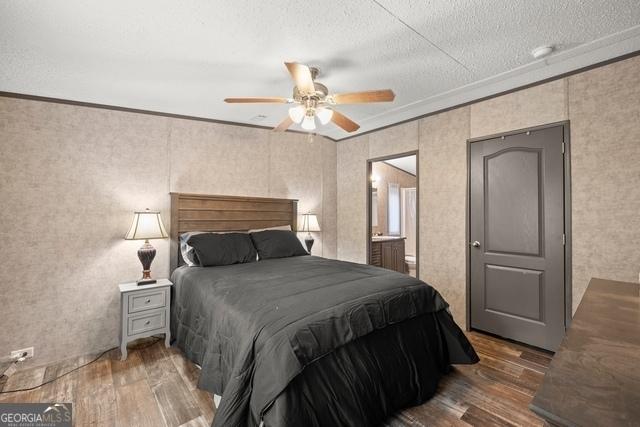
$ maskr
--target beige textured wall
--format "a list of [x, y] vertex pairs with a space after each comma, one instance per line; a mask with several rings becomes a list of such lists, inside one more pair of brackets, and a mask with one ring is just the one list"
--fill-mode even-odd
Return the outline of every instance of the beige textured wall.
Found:
[[[160, 209], [168, 226], [169, 191], [176, 191], [300, 198], [300, 212], [310, 210], [319, 214], [323, 231], [317, 234], [313, 253], [359, 262], [366, 262], [366, 159], [419, 149], [420, 191], [420, 275], [444, 294], [458, 323], [465, 324], [465, 254], [466, 142], [468, 138], [567, 119], [571, 120], [574, 311], [591, 276], [630, 281], [637, 280], [640, 262], [640, 56], [577, 75], [335, 144], [321, 137], [309, 144], [305, 136], [293, 134], [277, 135], [264, 130], [0, 97], [0, 228], [2, 267], [0, 271], [0, 354], [30, 345], [37, 347], [34, 365], [108, 347], [117, 343], [118, 309], [117, 283], [138, 277], [140, 267], [135, 254], [140, 243], [122, 240], [131, 219], [131, 210], [147, 207]], [[158, 253], [152, 272], [159, 277], [168, 274], [168, 241], [154, 241]]]
[[337, 253], [339, 259], [362, 263], [366, 263], [366, 218], [367, 160], [384, 156], [415, 151], [418, 147], [418, 135], [419, 129], [418, 122], [414, 121], [398, 126], [391, 127], [374, 133], [356, 137], [347, 141], [337, 143], [337, 185], [338, 191], [337, 202], [338, 216]]
[[348, 143], [337, 143], [337, 259], [355, 262], [366, 262], [366, 194], [367, 188], [366, 178], [367, 170], [366, 161], [369, 157], [369, 137], [367, 135], [349, 140]]
[[420, 121], [419, 170], [420, 235], [419, 268], [420, 278], [438, 289], [445, 299], [449, 302], [454, 319], [461, 325], [465, 324], [466, 273], [465, 266], [466, 241], [465, 236], [465, 204], [467, 179], [466, 144], [469, 133], [469, 108], [466, 107], [442, 114], [429, 117]]
[[477, 103], [470, 105], [470, 134], [472, 138], [489, 135], [566, 120], [568, 118], [567, 107], [566, 80], [562, 79]]
[[[276, 134], [266, 130], [0, 97], [0, 239], [0, 258], [4, 261], [0, 270], [0, 356], [14, 349], [35, 345], [36, 356], [31, 364], [41, 364], [71, 356], [104, 349], [118, 344], [119, 302], [118, 283], [135, 279], [141, 274], [136, 252], [141, 242], [123, 240], [134, 210], [146, 208], [161, 209], [165, 225], [169, 226], [169, 191], [298, 198], [300, 212], [310, 210], [318, 214], [324, 232], [316, 234], [314, 254], [336, 257], [336, 144], [322, 137], [308, 143], [306, 136], [297, 134]], [[167, 277], [169, 263], [168, 240], [154, 240], [158, 252], [152, 267], [153, 276]]]
[[420, 210], [420, 277], [438, 289], [449, 302], [456, 321], [463, 326], [466, 320], [465, 293], [465, 212], [467, 171], [466, 139], [570, 119], [571, 134], [573, 267], [573, 307], [575, 311], [591, 276], [628, 281], [638, 281], [640, 262], [640, 56], [569, 77], [390, 128], [338, 143], [338, 177], [345, 167], [344, 180], [338, 180], [338, 256], [364, 262], [366, 255], [366, 207], [364, 202], [367, 158], [399, 153], [419, 148]]
[[625, 281], [637, 281], [640, 268], [640, 56], [568, 78], [568, 108], [571, 130], [573, 274], [573, 306], [575, 310], [592, 276]]

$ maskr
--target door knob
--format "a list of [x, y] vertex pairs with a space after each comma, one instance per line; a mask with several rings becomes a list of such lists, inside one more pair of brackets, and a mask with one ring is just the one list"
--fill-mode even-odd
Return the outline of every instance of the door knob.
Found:
[[471, 243], [472, 246], [477, 248], [481, 246], [481, 245], [479, 241], [473, 241], [475, 242]]

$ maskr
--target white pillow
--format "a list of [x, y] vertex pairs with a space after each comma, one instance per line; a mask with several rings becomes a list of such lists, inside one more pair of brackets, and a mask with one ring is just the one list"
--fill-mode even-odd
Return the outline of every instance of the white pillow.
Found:
[[291, 226], [292, 225], [282, 225], [284, 226], [267, 227], [269, 228], [255, 229], [249, 230], [249, 233], [265, 231], [270, 230], [279, 230], [292, 231]]

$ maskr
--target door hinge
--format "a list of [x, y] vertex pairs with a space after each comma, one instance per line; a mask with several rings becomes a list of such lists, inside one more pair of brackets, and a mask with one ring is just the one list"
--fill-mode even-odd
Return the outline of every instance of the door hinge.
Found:
[[562, 154], [566, 153], [565, 152], [565, 142], [562, 142], [561, 147]]
[[566, 245], [566, 236], [563, 232], [562, 237], [562, 242], [563, 246]]

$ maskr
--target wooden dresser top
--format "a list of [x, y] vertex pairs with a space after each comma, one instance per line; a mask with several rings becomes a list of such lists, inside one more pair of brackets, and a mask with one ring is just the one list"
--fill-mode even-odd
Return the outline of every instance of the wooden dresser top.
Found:
[[555, 425], [580, 426], [640, 426], [640, 284], [621, 282], [593, 278], [590, 282], [569, 329], [545, 376], [543, 383], [529, 406], [533, 411]]

